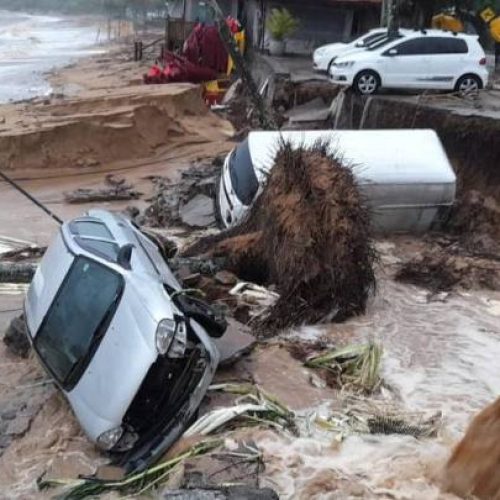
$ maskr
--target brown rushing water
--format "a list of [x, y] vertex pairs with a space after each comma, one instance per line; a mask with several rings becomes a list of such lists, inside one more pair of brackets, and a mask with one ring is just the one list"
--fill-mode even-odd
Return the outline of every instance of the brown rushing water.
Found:
[[[263, 485], [275, 488], [283, 498], [349, 498], [354, 496], [368, 498], [429, 499], [454, 498], [439, 491], [440, 474], [455, 442], [459, 440], [473, 415], [496, 398], [500, 390], [500, 294], [485, 292], [455, 293], [430, 299], [427, 291], [397, 283], [382, 273], [377, 294], [371, 302], [367, 314], [340, 325], [303, 328], [299, 335], [306, 338], [323, 336], [337, 342], [353, 342], [374, 338], [384, 345], [383, 376], [388, 387], [383, 396], [406, 410], [443, 413], [443, 426], [437, 438], [417, 440], [407, 436], [350, 435], [342, 443], [336, 440], [335, 435], [308, 423], [312, 414], [328, 415], [335, 396], [330, 389], [308, 388], [306, 369], [287, 355], [274, 356], [273, 347], [258, 349], [249, 367], [253, 367], [258, 382], [298, 409], [301, 432], [300, 438], [281, 436], [269, 431], [256, 432], [251, 435], [264, 454], [266, 469], [261, 478]], [[54, 389], [26, 435], [12, 444], [0, 459], [0, 490], [10, 498], [30, 498], [36, 493], [36, 479], [47, 470], [51, 477], [69, 478], [91, 473], [103, 460], [83, 435], [63, 398]], [[0, 353], [0, 403], [7, 400], [21, 388], [43, 377], [34, 359], [23, 361], [10, 358], [3, 349]], [[4, 308], [20, 305], [22, 292], [10, 290], [8, 295], [1, 292], [0, 301]], [[392, 263], [394, 245], [385, 244], [384, 263]], [[285, 383], [287, 376], [294, 379], [290, 384]]]
[[[332, 434], [323, 432], [312, 425], [298, 439], [277, 438], [273, 433], [263, 433], [256, 441], [264, 451], [267, 467], [264, 483], [279, 490], [284, 498], [348, 498], [352, 495], [366, 497], [426, 499], [455, 497], [441, 493], [439, 489], [440, 474], [455, 442], [459, 440], [473, 415], [495, 399], [500, 392], [500, 368], [498, 361], [500, 354], [500, 294], [481, 292], [457, 293], [436, 301], [428, 302], [428, 292], [384, 278], [379, 281], [379, 290], [366, 315], [341, 325], [313, 329], [309, 327], [305, 332], [308, 337], [321, 336], [344, 339], [349, 336], [351, 341], [373, 338], [384, 345], [383, 374], [386, 384], [391, 387], [390, 398], [407, 410], [432, 413], [442, 411], [443, 424], [438, 438], [417, 440], [406, 436], [350, 436], [341, 445], [335, 441]], [[326, 402], [302, 414], [317, 412], [326, 416], [330, 413]]]

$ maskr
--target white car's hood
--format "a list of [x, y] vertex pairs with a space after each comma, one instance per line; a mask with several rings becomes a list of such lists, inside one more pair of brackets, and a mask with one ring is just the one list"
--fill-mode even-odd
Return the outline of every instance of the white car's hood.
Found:
[[314, 51], [318, 54], [325, 55], [335, 55], [341, 52], [347, 48], [349, 44], [347, 44], [339, 42], [337, 43], [333, 43], [325, 45], [320, 47]]
[[99, 435], [121, 424], [123, 418], [151, 366], [157, 358], [155, 343], [155, 337], [157, 322], [146, 309], [136, 290], [132, 287], [126, 287], [115, 314], [106, 333], [89, 365], [73, 390], [66, 394], [72, 405], [75, 413], [83, 428], [91, 439], [96, 440]]
[[367, 61], [372, 61], [378, 56], [374, 52], [364, 49], [354, 49], [354, 50], [346, 52], [339, 56], [334, 62], [338, 64], [343, 62], [352, 61], [356, 62]]

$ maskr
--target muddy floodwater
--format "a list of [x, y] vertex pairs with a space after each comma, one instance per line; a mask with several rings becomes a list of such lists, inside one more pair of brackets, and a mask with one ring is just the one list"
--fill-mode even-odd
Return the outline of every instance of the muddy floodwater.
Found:
[[[455, 442], [460, 439], [471, 417], [497, 397], [500, 390], [500, 371], [497, 360], [500, 353], [500, 298], [499, 294], [471, 293], [455, 294], [429, 302], [428, 292], [382, 278], [379, 289], [367, 315], [342, 325], [307, 330], [307, 334], [337, 338], [363, 339], [372, 338], [379, 340], [384, 345], [383, 375], [388, 388], [387, 399], [399, 402], [406, 410], [443, 414], [443, 423], [437, 439], [420, 440], [403, 436], [350, 436], [341, 444], [335, 442], [328, 434], [314, 429], [299, 439], [278, 439], [269, 433], [261, 438], [260, 445], [265, 451], [266, 463], [271, 464], [266, 473], [266, 480], [280, 491], [285, 498], [309, 498], [317, 494], [319, 498], [345, 498], [328, 496], [328, 491], [339, 486], [348, 494], [351, 483], [359, 485], [350, 493], [387, 498], [448, 498], [438, 490], [440, 473]], [[328, 402], [301, 412], [306, 416], [314, 413], [328, 415]]]
[[[336, 498], [365, 497], [423, 499], [454, 498], [439, 491], [440, 472], [457, 440], [461, 438], [468, 422], [476, 412], [495, 399], [500, 390], [500, 371], [498, 364], [500, 353], [500, 294], [483, 292], [457, 293], [433, 295], [419, 288], [394, 282], [390, 277], [390, 269], [399, 259], [399, 246], [390, 241], [378, 243], [382, 256], [377, 295], [371, 300], [367, 314], [342, 324], [305, 328], [283, 334], [281, 338], [322, 339], [341, 343], [374, 339], [384, 346], [383, 369], [384, 387], [376, 402], [396, 404], [403, 410], [433, 414], [442, 412], [442, 423], [437, 438], [418, 439], [408, 436], [347, 435], [342, 441], [332, 432], [323, 430], [314, 424], [315, 417], [328, 417], [333, 406], [345, 397], [327, 388], [321, 389], [312, 385], [308, 371], [274, 342], [260, 347], [248, 362], [255, 380], [297, 411], [301, 435], [297, 438], [263, 430], [251, 435], [263, 453], [266, 467], [261, 477], [262, 484], [276, 489], [283, 498]], [[34, 397], [42, 395], [47, 401], [38, 412], [25, 435], [11, 444], [0, 459], [0, 488], [12, 497], [25, 498], [36, 492], [35, 478], [46, 472], [55, 477], [75, 477], [92, 472], [103, 460], [83, 436], [62, 397], [52, 387], [42, 384], [46, 378], [33, 359], [22, 361], [12, 359], [2, 351], [0, 366], [0, 401], [5, 401], [30, 387]], [[14, 308], [22, 302], [22, 294], [0, 289], [0, 300], [3, 309]], [[2, 325], [11, 313], [0, 313]]]

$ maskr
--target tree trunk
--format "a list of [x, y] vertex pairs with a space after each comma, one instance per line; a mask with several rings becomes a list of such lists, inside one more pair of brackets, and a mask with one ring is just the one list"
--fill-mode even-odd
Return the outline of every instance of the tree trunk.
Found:
[[229, 28], [226, 23], [224, 16], [216, 0], [209, 0], [214, 12], [221, 38], [229, 54], [234, 62], [236, 70], [243, 83], [249, 92], [252, 100], [256, 108], [260, 124], [263, 129], [271, 130], [277, 128], [272, 118], [268, 113], [262, 96], [259, 94], [257, 86], [247, 66], [243, 56], [240, 52]]

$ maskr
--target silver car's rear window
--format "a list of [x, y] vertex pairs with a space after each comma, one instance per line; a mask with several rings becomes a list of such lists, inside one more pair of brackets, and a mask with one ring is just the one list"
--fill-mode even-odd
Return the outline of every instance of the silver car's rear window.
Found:
[[35, 338], [35, 348], [44, 363], [59, 383], [67, 390], [75, 386], [92, 358], [109, 325], [120, 299], [123, 286], [122, 278], [119, 274], [96, 262], [84, 257], [78, 257], [73, 264], [55, 298]]

